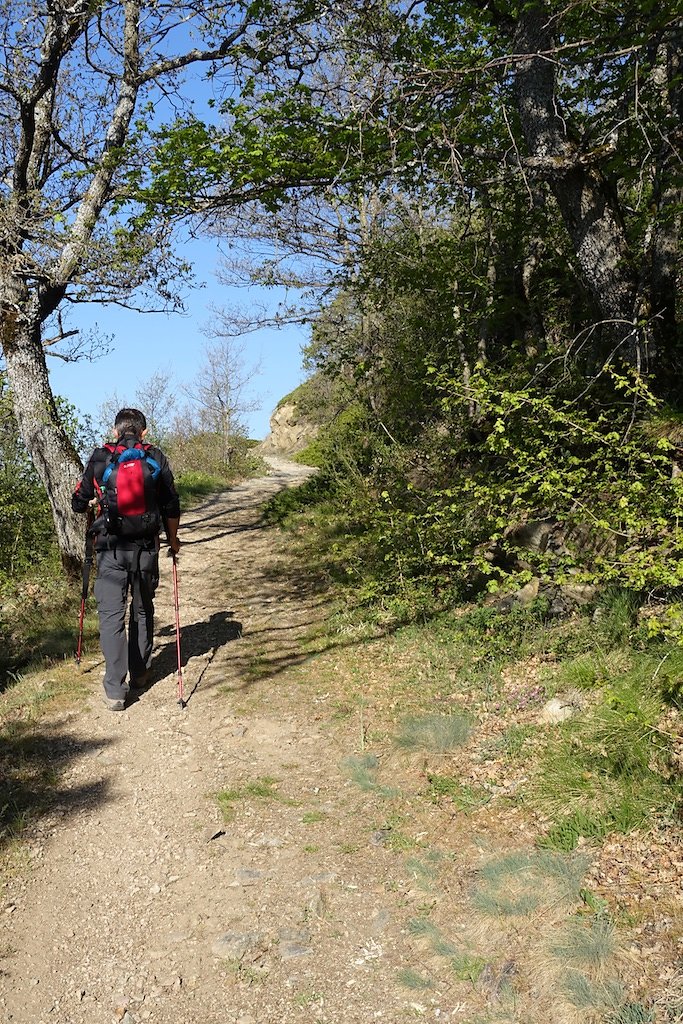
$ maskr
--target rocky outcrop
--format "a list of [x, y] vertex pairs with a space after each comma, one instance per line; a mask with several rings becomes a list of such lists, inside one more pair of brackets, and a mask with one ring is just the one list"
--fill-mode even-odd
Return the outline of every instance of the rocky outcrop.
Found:
[[272, 453], [279, 453], [291, 455], [301, 451], [316, 438], [320, 427], [306, 419], [295, 402], [286, 400], [277, 407], [270, 418], [270, 433], [262, 443], [262, 450], [265, 454]]
[[[525, 552], [547, 555], [549, 563], [578, 551], [587, 562], [599, 555], [614, 554], [617, 550], [617, 538], [612, 534], [605, 539], [599, 532], [587, 526], [577, 525], [568, 526], [557, 521], [547, 520], [510, 525], [503, 533], [502, 538], [485, 546], [481, 550], [484, 558], [494, 566], [508, 572], [524, 571], [534, 573], [534, 563], [525, 558]], [[486, 602], [501, 610], [508, 611], [517, 606], [527, 606], [540, 597], [547, 599], [549, 616], [561, 616], [572, 613], [576, 608], [592, 604], [597, 596], [597, 586], [579, 581], [558, 584], [535, 576], [517, 591], [503, 595], [491, 594]]]

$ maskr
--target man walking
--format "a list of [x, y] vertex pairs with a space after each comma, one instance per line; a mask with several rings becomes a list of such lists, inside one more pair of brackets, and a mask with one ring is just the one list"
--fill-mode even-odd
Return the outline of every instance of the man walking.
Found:
[[[98, 515], [91, 529], [97, 554], [97, 576], [94, 589], [98, 610], [101, 646], [105, 661], [104, 703], [111, 711], [123, 711], [128, 690], [144, 689], [153, 648], [154, 614], [153, 600], [158, 582], [159, 530], [163, 520], [171, 553], [178, 553], [179, 500], [168, 460], [159, 448], [144, 443], [147, 428], [145, 415], [137, 409], [123, 408], [116, 416], [113, 435], [115, 442], [94, 450], [72, 497], [73, 511], [83, 514], [92, 503], [97, 506]], [[126, 607], [129, 588], [131, 592], [130, 617], [126, 636]]]

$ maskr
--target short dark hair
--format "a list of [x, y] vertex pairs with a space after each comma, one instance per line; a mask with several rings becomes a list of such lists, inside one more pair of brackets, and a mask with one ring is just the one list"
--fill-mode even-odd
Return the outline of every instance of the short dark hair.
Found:
[[132, 408], [123, 408], [117, 414], [115, 419], [114, 426], [119, 435], [133, 434], [139, 438], [147, 426], [146, 418], [140, 410]]

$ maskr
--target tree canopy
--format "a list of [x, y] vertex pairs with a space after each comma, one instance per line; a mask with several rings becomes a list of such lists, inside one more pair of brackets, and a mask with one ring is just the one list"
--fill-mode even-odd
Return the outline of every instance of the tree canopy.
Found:
[[[367, 532], [366, 562], [375, 558], [395, 584], [395, 568], [433, 580], [499, 578], [482, 552], [501, 542], [514, 521], [559, 518], [582, 529], [590, 522], [606, 542], [570, 569], [587, 573], [591, 557], [604, 577], [638, 588], [678, 585], [680, 556], [675, 525], [680, 492], [669, 479], [676, 444], [681, 363], [680, 288], [682, 53], [680, 11], [649, 4], [453, 3], [334, 5], [309, 25], [297, 64], [272, 52], [267, 69], [253, 62], [250, 86], [222, 106], [227, 126], [211, 125], [194, 151], [190, 178], [203, 216], [214, 214], [225, 235], [271, 246], [267, 260], [250, 264], [238, 252], [231, 267], [254, 279], [309, 287], [310, 305], [282, 309], [282, 316], [312, 320], [311, 363], [336, 382], [337, 418], [322, 447], [350, 486], [342, 502]], [[147, 200], [169, 205], [191, 195], [175, 156], [184, 126], [174, 124], [157, 153]], [[235, 198], [247, 179], [250, 206], [235, 209]], [[572, 555], [564, 554], [559, 572], [569, 572]]]

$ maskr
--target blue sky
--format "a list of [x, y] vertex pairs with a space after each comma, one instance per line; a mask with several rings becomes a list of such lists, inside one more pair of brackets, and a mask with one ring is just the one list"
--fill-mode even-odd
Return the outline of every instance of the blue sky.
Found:
[[[274, 292], [260, 288], [229, 288], [217, 282], [216, 271], [221, 259], [217, 240], [207, 237], [183, 242], [176, 251], [193, 266], [198, 288], [185, 296], [186, 314], [144, 314], [112, 305], [84, 305], [70, 311], [65, 327], [86, 330], [96, 324], [102, 336], [113, 335], [112, 351], [94, 362], [65, 363], [53, 358], [48, 361], [53, 392], [69, 400], [82, 412], [97, 418], [100, 404], [114, 393], [124, 400], [132, 400], [138, 383], [149, 379], [158, 370], [170, 370], [178, 384], [188, 383], [199, 369], [207, 339], [202, 329], [211, 320], [211, 308], [255, 303], [275, 310], [277, 302]], [[260, 409], [245, 416], [250, 437], [261, 439], [268, 433], [270, 415], [280, 399], [303, 380], [301, 349], [308, 339], [307, 327], [285, 327], [281, 329], [266, 329], [243, 336], [246, 364], [259, 364], [260, 368], [251, 383], [251, 397], [258, 400]], [[207, 81], [203, 65], [186, 71], [181, 92], [195, 115], [213, 123], [220, 120], [217, 108], [210, 107], [206, 101], [216, 97], [213, 82]], [[176, 115], [175, 109], [158, 96], [153, 120], [156, 127]], [[181, 28], [179, 34], [181, 44], [185, 30]]]
[[[184, 243], [179, 251], [193, 264], [198, 286], [186, 298], [187, 314], [167, 314], [141, 313], [111, 305], [81, 305], [70, 315], [68, 326], [84, 330], [96, 323], [103, 335], [113, 335], [112, 352], [92, 362], [64, 363], [56, 358], [48, 360], [53, 390], [73, 403], [80, 411], [96, 418], [101, 403], [115, 392], [124, 400], [132, 400], [137, 385], [159, 370], [168, 370], [179, 385], [189, 382], [199, 369], [207, 339], [201, 329], [211, 320], [211, 307], [254, 302], [275, 307], [275, 296], [260, 288], [229, 288], [219, 283], [215, 276], [220, 254], [215, 240], [207, 238]], [[250, 437], [264, 438], [269, 428], [269, 417], [277, 402], [303, 379], [301, 348], [308, 338], [306, 327], [286, 327], [280, 330], [264, 329], [243, 337], [246, 364], [261, 364], [251, 383], [251, 395], [259, 401], [261, 409], [246, 416]]]

